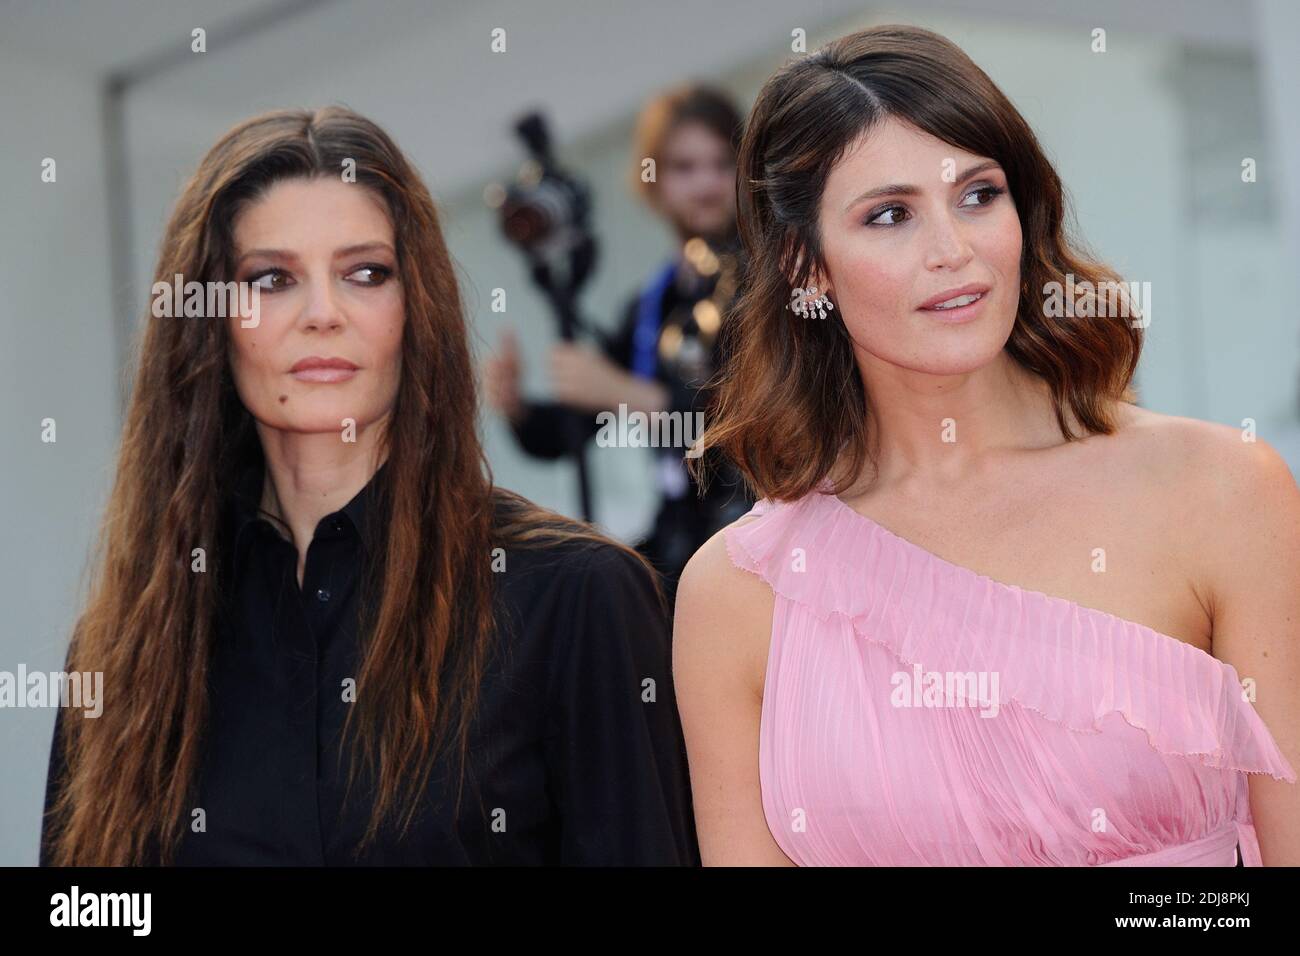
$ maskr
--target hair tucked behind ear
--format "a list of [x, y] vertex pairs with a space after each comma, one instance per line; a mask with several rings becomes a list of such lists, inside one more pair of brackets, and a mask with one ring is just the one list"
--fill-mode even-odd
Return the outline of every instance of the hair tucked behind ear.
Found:
[[[827, 274], [816, 216], [830, 171], [858, 138], [891, 116], [971, 153], [998, 160], [1006, 174], [1022, 226], [1021, 290], [1016, 319], [1006, 350], [1019, 364], [1048, 383], [1063, 436], [1071, 441], [1070, 413], [1087, 433], [1111, 433], [1115, 399], [1134, 400], [1130, 386], [1140, 355], [1142, 332], [1125, 316], [1084, 320], [1047, 318], [1039, 291], [1073, 274], [1076, 285], [1119, 280], [1117, 274], [1079, 252], [1067, 237], [1062, 184], [1025, 120], [983, 71], [958, 47], [937, 33], [909, 26], [882, 26], [851, 34], [781, 68], [764, 85], [747, 120], [737, 166], [738, 223], [750, 266], [743, 292], [729, 319], [733, 357], [719, 377], [717, 403], [702, 443], [732, 459], [758, 497], [797, 500], [830, 476], [841, 492], [871, 458], [870, 412], [846, 328], [835, 311], [827, 321], [802, 321], [786, 308], [792, 288], [804, 286], [814, 267]], [[687, 464], [703, 479], [698, 459]]]

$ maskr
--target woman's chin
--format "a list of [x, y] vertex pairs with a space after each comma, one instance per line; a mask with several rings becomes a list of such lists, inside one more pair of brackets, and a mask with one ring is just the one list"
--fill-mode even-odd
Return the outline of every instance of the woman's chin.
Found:
[[945, 329], [940, 341], [933, 342], [931, 347], [925, 350], [924, 370], [936, 374], [950, 375], [974, 372], [997, 361], [1002, 354], [1009, 338], [1010, 328], [1003, 329], [979, 328], [969, 326], [962, 330]]
[[364, 416], [339, 410], [337, 415], [330, 412], [315, 411], [309, 414], [297, 415], [281, 415], [268, 424], [280, 431], [303, 435], [314, 434], [331, 435], [342, 441], [350, 440], [369, 420], [369, 416]]

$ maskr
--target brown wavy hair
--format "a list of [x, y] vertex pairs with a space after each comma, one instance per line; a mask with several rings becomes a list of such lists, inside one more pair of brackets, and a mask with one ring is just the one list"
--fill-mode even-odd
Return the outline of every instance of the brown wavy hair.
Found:
[[[818, 209], [829, 173], [858, 137], [891, 116], [960, 148], [998, 161], [1006, 174], [1022, 226], [1021, 290], [1016, 320], [1005, 350], [1023, 367], [1048, 383], [1063, 436], [1073, 441], [1067, 409], [1087, 433], [1110, 433], [1114, 429], [1113, 400], [1134, 401], [1131, 383], [1140, 354], [1143, 333], [1126, 319], [1077, 321], [1048, 319], [1036, 290], [1071, 273], [1078, 282], [1118, 281], [1118, 276], [1067, 239], [1063, 186], [1026, 121], [986, 74], [956, 45], [934, 32], [910, 26], [889, 25], [867, 29], [833, 41], [811, 55], [789, 61], [764, 83], [746, 123], [738, 164], [738, 222], [749, 263], [744, 290], [729, 318], [734, 354], [717, 381], [717, 403], [703, 442], [732, 460], [757, 495], [786, 500], [802, 498], [830, 474], [841, 492], [873, 457], [865, 392], [847, 330], [836, 310], [827, 321], [803, 321], [785, 308], [792, 288], [805, 286], [814, 266], [827, 273], [819, 235]], [[688, 463], [693, 471], [707, 473], [697, 459]]]
[[[400, 386], [383, 440], [387, 464], [375, 479], [377, 518], [368, 518], [362, 594], [360, 693], [344, 727], [356, 733], [356, 748], [372, 772], [377, 791], [364, 847], [391, 816], [405, 833], [439, 753], [458, 764], [462, 789], [470, 723], [496, 632], [490, 552], [495, 546], [615, 546], [636, 559], [660, 588], [657, 575], [638, 553], [595, 530], [495, 486], [477, 432], [477, 398], [464, 307], [433, 199], [415, 169], [381, 128], [348, 109], [272, 111], [241, 123], [220, 138], [183, 189], [165, 231], [154, 280], [231, 281], [234, 277], [232, 229], [238, 212], [281, 179], [340, 175], [345, 158], [355, 160], [356, 183], [382, 196], [393, 224], [405, 305]], [[67, 670], [101, 672], [115, 693], [95, 720], [69, 709], [61, 734], [63, 771], [46, 821], [50, 862], [56, 865], [124, 865], [169, 861], [184, 830], [209, 709], [205, 683], [220, 610], [229, 585], [218, 568], [193, 574], [189, 556], [196, 545], [222, 550], [222, 498], [243, 469], [262, 460], [252, 417], [236, 395], [227, 357], [227, 322], [155, 318], [146, 313], [137, 351], [135, 383], [96, 551], [88, 601], [74, 628]]]

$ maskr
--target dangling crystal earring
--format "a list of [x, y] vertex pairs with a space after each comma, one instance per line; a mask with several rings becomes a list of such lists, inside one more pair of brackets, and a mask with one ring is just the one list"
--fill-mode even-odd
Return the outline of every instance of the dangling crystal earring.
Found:
[[[817, 286], [811, 286], [806, 289], [796, 287], [792, 292], [792, 301], [786, 306], [796, 314], [806, 319], [815, 317], [819, 319], [827, 319], [827, 313], [834, 310], [834, 305], [824, 291], [819, 296]], [[814, 298], [804, 298], [810, 295]]]

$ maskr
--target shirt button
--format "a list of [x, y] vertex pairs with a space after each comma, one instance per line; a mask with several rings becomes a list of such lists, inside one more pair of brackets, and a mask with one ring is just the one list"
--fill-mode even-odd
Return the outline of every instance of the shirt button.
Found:
[[343, 525], [340, 519], [333, 519], [331, 526], [332, 530], [337, 533], [343, 531]]
[[329, 602], [332, 593], [326, 589], [318, 589], [316, 592], [317, 599], [322, 602]]

